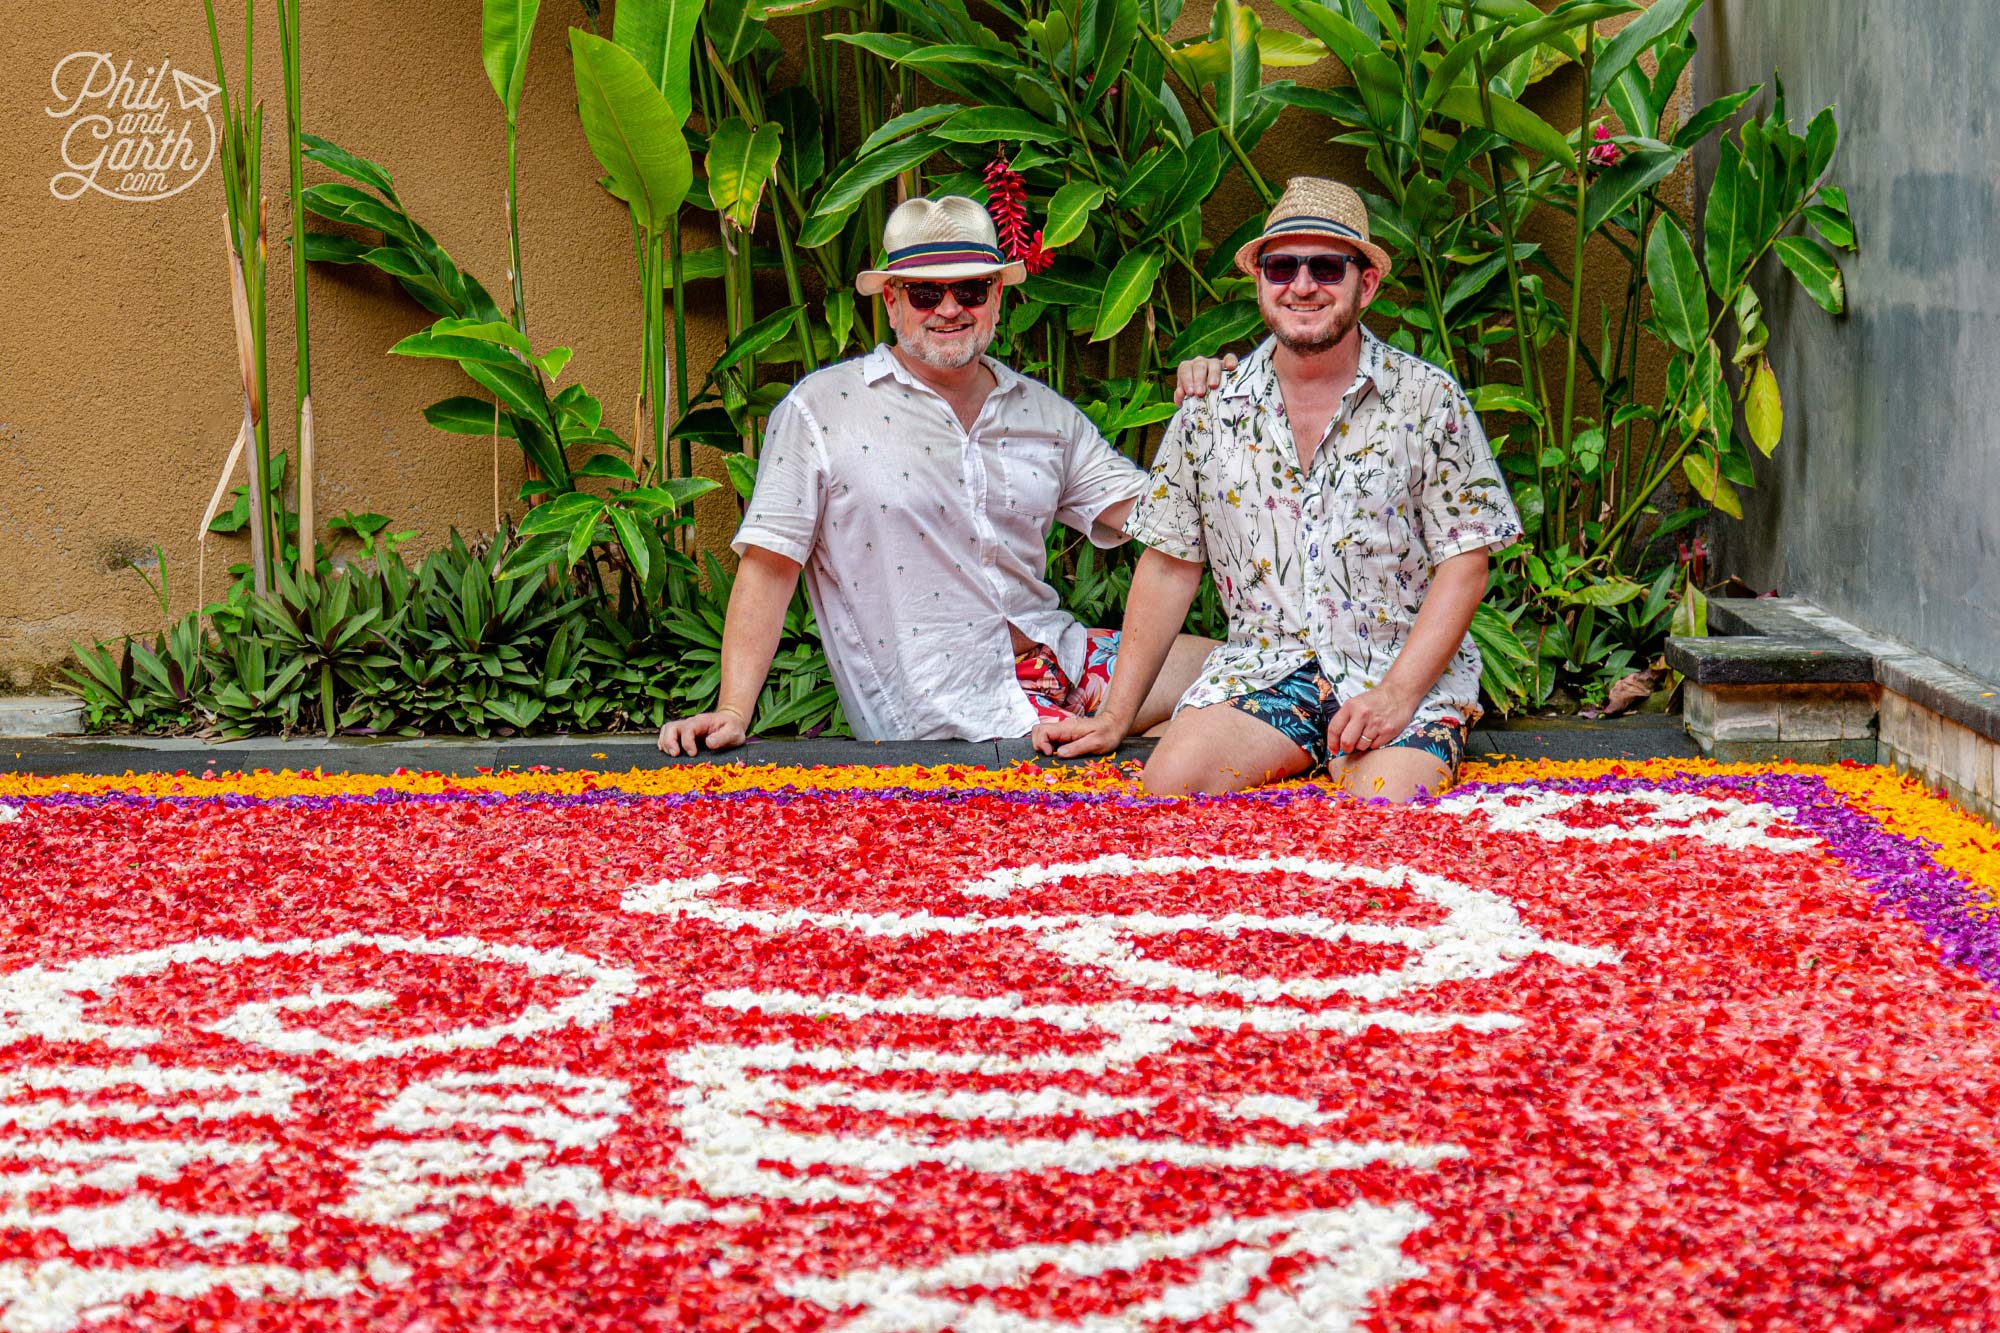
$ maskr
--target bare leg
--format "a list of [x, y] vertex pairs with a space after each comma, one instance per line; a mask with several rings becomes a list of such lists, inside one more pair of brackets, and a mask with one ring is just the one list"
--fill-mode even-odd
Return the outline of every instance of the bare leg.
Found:
[[1142, 785], [1149, 795], [1215, 794], [1235, 791], [1297, 775], [1311, 766], [1311, 757], [1273, 727], [1225, 703], [1183, 710], [1173, 718], [1142, 774]]
[[1451, 773], [1444, 763], [1428, 752], [1411, 746], [1391, 746], [1344, 758], [1336, 758], [1329, 761], [1328, 783], [1363, 799], [1385, 799], [1396, 803], [1406, 802], [1423, 793], [1436, 793], [1451, 785]]
[[1132, 727], [1134, 733], [1149, 734], [1171, 717], [1180, 698], [1195, 681], [1207, 656], [1219, 644], [1214, 640], [1181, 633], [1170, 647], [1167, 659], [1136, 715]]

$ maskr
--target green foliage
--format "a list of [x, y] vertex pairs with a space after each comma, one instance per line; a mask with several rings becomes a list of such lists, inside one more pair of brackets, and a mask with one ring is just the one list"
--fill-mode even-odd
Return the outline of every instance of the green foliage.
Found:
[[[345, 230], [305, 238], [306, 257], [387, 272], [434, 319], [392, 350], [455, 361], [471, 384], [424, 413], [445, 436], [511, 439], [529, 467], [521, 529], [481, 549], [454, 543], [410, 571], [380, 515], [345, 516], [328, 526], [363, 547], [341, 570], [319, 553], [260, 598], [239, 587], [209, 612], [221, 639], [176, 625], [152, 642], [81, 652], [76, 681], [95, 719], [126, 726], [499, 732], [658, 722], [713, 700], [728, 574], [692, 560], [693, 445], [721, 448], [732, 489], [748, 493], [763, 422], [797, 377], [886, 336], [880, 310], [853, 297], [852, 274], [874, 262], [888, 200], [898, 193], [1017, 191], [1042, 253], [1027, 284], [1009, 292], [994, 353], [1069, 395], [1115, 444], [1143, 462], [1172, 408], [1162, 387], [1177, 360], [1241, 347], [1262, 333], [1252, 285], [1230, 262], [1278, 192], [1256, 164], [1273, 125], [1362, 152], [1374, 235], [1395, 257], [1369, 321], [1390, 342], [1451, 370], [1484, 416], [1529, 534], [1495, 561], [1488, 602], [1474, 621], [1489, 702], [1501, 709], [1599, 701], [1619, 676], [1650, 664], [1664, 634], [1706, 624], [1695, 561], [1674, 559], [1674, 533], [1741, 511], [1756, 457], [1781, 447], [1785, 414], [1755, 282], [1794, 281], [1829, 315], [1845, 308], [1838, 254], [1857, 244], [1846, 198], [1829, 175], [1838, 134], [1830, 111], [1794, 130], [1778, 89], [1769, 108], [1750, 111], [1758, 88], [1722, 96], [1675, 124], [1674, 93], [1693, 55], [1695, 1], [1273, 0], [1300, 31], [1267, 25], [1241, 0], [1214, 0], [1205, 30], [1174, 41], [1183, 0], [1101, 0], [1036, 9], [893, 0], [673, 0], [618, 7], [610, 39], [572, 30], [577, 126], [628, 213], [643, 320], [638, 438], [623, 439], [570, 370], [569, 349], [528, 337], [514, 206], [514, 131], [535, 4], [485, 0], [481, 53], [507, 118], [512, 311], [503, 311], [410, 214], [383, 166], [309, 135], [307, 158], [333, 177], [303, 189], [303, 206]], [[798, 602], [757, 716], [759, 731], [840, 727], [837, 707], [804, 600]], [[1116, 624], [1134, 558], [1060, 533], [1049, 546], [1049, 577], [1072, 610], [1094, 624]], [[1718, 170], [1699, 229], [1685, 228], [1661, 190], [1701, 143], [1713, 145]], [[688, 303], [722, 314], [725, 346], [708, 367], [686, 365]], [[1206, 583], [1188, 627], [1219, 635], [1220, 605]], [[247, 528], [268, 474], [214, 528]], [[279, 567], [296, 561], [282, 511], [269, 522]], [[260, 125], [225, 105], [247, 155]], [[250, 179], [241, 163], [229, 173], [234, 207]], [[684, 248], [683, 223], [720, 243]], [[1262, 201], [1238, 215], [1217, 200]]]

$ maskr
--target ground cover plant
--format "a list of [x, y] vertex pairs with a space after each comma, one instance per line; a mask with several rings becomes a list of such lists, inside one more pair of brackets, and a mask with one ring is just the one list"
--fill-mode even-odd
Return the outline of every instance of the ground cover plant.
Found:
[[1985, 1330], [2000, 1313], [1994, 1014], [2000, 974], [2000, 862], [1989, 828], [1879, 768], [1485, 766], [1450, 797], [1392, 809], [1303, 786], [1215, 801], [1143, 800], [1120, 771], [677, 768], [461, 779], [293, 774], [0, 778], [0, 1081], [10, 1252], [0, 1259], [0, 1325], [27, 1330], [422, 1328], [796, 1330], [1205, 1330], [1750, 1328]]
[[[443, 250], [368, 147], [308, 132], [294, 11], [283, 6], [295, 320], [306, 331], [303, 263], [365, 264], [393, 276], [412, 303], [411, 332], [389, 351], [457, 362], [468, 385], [425, 411], [448, 450], [485, 438], [496, 480], [491, 533], [453, 545], [479, 554], [502, 602], [573, 607], [574, 633], [525, 646], [523, 665], [473, 651], [442, 670], [478, 707], [421, 707], [400, 663], [420, 659], [423, 640], [398, 637], [382, 515], [314, 516], [308, 338], [301, 335], [294, 447], [274, 447], [264, 415], [261, 109], [230, 104], [222, 43], [212, 43], [228, 124], [225, 168], [251, 480], [224, 513], [234, 453], [204, 526], [250, 541], [235, 591], [146, 641], [80, 649], [76, 684], [92, 727], [477, 732], [652, 725], [666, 702], [702, 704], [699, 670], [596, 706], [556, 705], [586, 643], [595, 670], [624, 679], [712, 652], [716, 585], [699, 556], [727, 534], [693, 531], [689, 502], [718, 484], [698, 471], [696, 447], [722, 451], [712, 470], [746, 493], [763, 419], [801, 373], [864, 349], [885, 331], [849, 280], [874, 257], [886, 204], [901, 193], [959, 191], [985, 199], [1005, 245], [1032, 273], [1010, 308], [994, 351], [1071, 396], [1109, 436], [1143, 463], [1171, 409], [1164, 376], [1180, 358], [1246, 346], [1259, 330], [1248, 283], [1227, 262], [1273, 197], [1271, 134], [1317, 139], [1358, 156], [1376, 234], [1396, 258], [1396, 277], [1370, 316], [1381, 335], [1454, 371], [1485, 418], [1529, 534], [1497, 559], [1475, 626], [1491, 708], [1603, 705], [1621, 680], [1652, 665], [1666, 632], [1705, 632], [1703, 525], [1739, 514], [1755, 454], [1779, 447], [1784, 414], [1758, 288], [1795, 280], [1830, 314], [1845, 305], [1837, 253], [1857, 243], [1833, 166], [1838, 130], [1829, 109], [1796, 126], [1779, 88], [1739, 90], [1698, 108], [1680, 100], [1700, 0], [1563, 0], [1275, 0], [1268, 10], [1216, 0], [1205, 31], [1188, 37], [1180, 0], [1053, 0], [1045, 6], [681, 0], [600, 10], [485, 0], [480, 41], [508, 163], [509, 273], [490, 289]], [[573, 119], [626, 213], [642, 327], [630, 425], [580, 378], [559, 332], [530, 325], [518, 223], [517, 133], [523, 115]], [[767, 731], [843, 731], [802, 598], [795, 608]], [[1134, 558], [1056, 534], [1049, 577], [1072, 609], [1098, 623], [1116, 622]], [[529, 106], [522, 74], [536, 33], [568, 20], [574, 106]], [[1689, 154], [1708, 143], [1719, 165], [1698, 227], [1677, 213]], [[689, 313], [722, 319], [728, 342], [711, 366], [686, 364]], [[507, 519], [498, 482], [502, 449], [519, 449], [527, 478]], [[1213, 591], [1198, 599], [1189, 629], [1222, 631]]]

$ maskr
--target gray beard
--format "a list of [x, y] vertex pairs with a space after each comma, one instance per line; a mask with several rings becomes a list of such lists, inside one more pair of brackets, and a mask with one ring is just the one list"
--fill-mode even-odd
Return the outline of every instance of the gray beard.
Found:
[[899, 344], [905, 352], [932, 368], [947, 371], [961, 369], [979, 359], [991, 344], [996, 329], [951, 354], [943, 353], [932, 344], [927, 332], [920, 330], [908, 337], [899, 337]]

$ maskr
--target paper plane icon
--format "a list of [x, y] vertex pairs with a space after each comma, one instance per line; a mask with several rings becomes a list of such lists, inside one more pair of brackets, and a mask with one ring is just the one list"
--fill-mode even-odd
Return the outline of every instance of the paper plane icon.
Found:
[[180, 105], [183, 109], [197, 108], [207, 113], [209, 100], [220, 92], [220, 88], [216, 85], [187, 73], [178, 68], [173, 68], [172, 72]]

